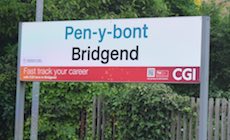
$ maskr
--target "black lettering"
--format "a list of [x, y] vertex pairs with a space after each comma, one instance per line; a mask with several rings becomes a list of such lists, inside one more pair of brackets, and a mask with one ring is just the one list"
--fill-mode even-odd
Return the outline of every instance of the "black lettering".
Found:
[[82, 50], [82, 60], [84, 60], [84, 54], [88, 51], [86, 50]]
[[111, 53], [111, 59], [113, 60], [117, 60], [118, 58], [118, 51], [116, 50], [112, 50]]
[[136, 48], [130, 50], [124, 49], [119, 50], [115, 49], [111, 50], [107, 49], [101, 49], [99, 45], [97, 48], [91, 50], [91, 47], [89, 46], [85, 49], [81, 50], [81, 48], [77, 47], [73, 47], [72, 52], [72, 60], [93, 61], [92, 60], [96, 61], [100, 61], [102, 64], [106, 64], [109, 63], [110, 59], [114, 61], [117, 60], [125, 61], [126, 60], [138, 60], [139, 58], [139, 47], [137, 44]]
[[79, 52], [80, 54], [80, 49], [78, 48], [73, 48], [72, 51], [72, 60], [79, 60], [80, 56], [80, 55]]
[[90, 46], [88, 46], [88, 50], [87, 55], [89, 61], [90, 59]]
[[101, 53], [101, 58], [102, 58], [101, 62], [104, 64], [107, 64], [109, 60], [109, 50], [103, 50]]
[[133, 60], [138, 60], [138, 54], [139, 50], [138, 52], [139, 46], [137, 44], [136, 49], [131, 50], [130, 53], [130, 59]]
[[100, 47], [98, 46], [97, 50], [93, 50], [91, 56], [92, 56], [92, 60], [99, 60], [99, 57]]
[[126, 50], [121, 50], [120, 53], [120, 60], [123, 60], [123, 55], [125, 52], [125, 57], [127, 61], [128, 59], [128, 51]]

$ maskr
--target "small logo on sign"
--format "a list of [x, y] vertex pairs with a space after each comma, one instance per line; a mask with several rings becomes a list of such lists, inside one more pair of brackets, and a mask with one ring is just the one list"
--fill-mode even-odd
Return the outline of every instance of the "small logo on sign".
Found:
[[180, 68], [176, 68], [173, 72], [172, 74], [173, 78], [177, 81], [183, 80], [188, 81], [195, 81], [196, 79], [196, 69], [194, 68], [186, 68], [184, 69]]
[[157, 70], [156, 73], [156, 77], [159, 78], [168, 78], [169, 76], [169, 71], [167, 70]]
[[147, 77], [155, 77], [156, 71], [156, 69], [154, 68], [147, 68]]
[[150, 80], [168, 80], [169, 76], [169, 71], [167, 70], [158, 69], [154, 68], [147, 68], [147, 79]]

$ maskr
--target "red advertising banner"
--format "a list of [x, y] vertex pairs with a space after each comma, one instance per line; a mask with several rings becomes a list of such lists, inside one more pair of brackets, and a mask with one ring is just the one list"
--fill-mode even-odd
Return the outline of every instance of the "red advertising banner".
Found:
[[126, 82], [147, 82], [170, 83], [200, 83], [199, 75], [200, 71], [199, 67], [21, 67], [21, 72], [20, 78], [24, 81], [32, 81], [30, 80], [37, 81], [81, 81], [88, 82], [92, 81], [97, 82], [121, 82], [119, 81]]

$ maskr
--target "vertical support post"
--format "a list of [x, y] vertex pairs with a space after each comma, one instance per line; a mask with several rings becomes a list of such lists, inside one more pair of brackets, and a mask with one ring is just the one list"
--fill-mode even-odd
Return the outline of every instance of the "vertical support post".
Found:
[[43, 9], [44, 5], [43, 7], [44, 3], [44, 0], [36, 0], [36, 19], [34, 19], [38, 22], [43, 21]]
[[[39, 98], [40, 86], [40, 82], [33, 82], [32, 87], [32, 106], [31, 111], [32, 113], [31, 118], [32, 116], [31, 121], [31, 134], [30, 139], [33, 140], [37, 140], [38, 138], [37, 136], [38, 132], [38, 124], [39, 108]], [[43, 17], [43, 5], [44, 1], [42, 0], [36, 0], [36, 20], [37, 22], [42, 21]]]
[[32, 104], [31, 113], [32, 111], [31, 116], [31, 132], [30, 139], [33, 140], [37, 140], [38, 130], [38, 124], [39, 108], [39, 95], [40, 83], [38, 82], [33, 82], [32, 93], [33, 94], [32, 97]]
[[17, 81], [16, 97], [16, 110], [15, 114], [16, 112], [15, 119], [15, 138], [13, 139], [18, 140], [23, 140], [23, 136], [24, 124], [24, 108], [25, 92], [25, 83], [18, 80], [17, 79], [18, 83]]
[[24, 110], [25, 92], [25, 82], [20, 81], [20, 63], [21, 45], [21, 31], [22, 25], [20, 22], [19, 29], [18, 49], [17, 66], [17, 78], [16, 99], [16, 103], [15, 120], [15, 125], [14, 140], [23, 140], [23, 136], [24, 122]]
[[209, 89], [208, 91], [209, 83], [209, 53], [210, 35], [210, 17], [202, 17], [202, 42], [201, 57], [201, 61], [200, 80], [200, 106], [199, 125], [199, 140], [207, 140], [207, 130], [208, 112], [208, 95]]

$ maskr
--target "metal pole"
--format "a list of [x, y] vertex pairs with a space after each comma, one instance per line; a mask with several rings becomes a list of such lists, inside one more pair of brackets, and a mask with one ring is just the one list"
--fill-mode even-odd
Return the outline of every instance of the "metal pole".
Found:
[[32, 97], [32, 104], [31, 113], [32, 111], [31, 116], [31, 132], [30, 139], [33, 140], [37, 140], [38, 136], [37, 138], [38, 134], [37, 136], [38, 132], [38, 124], [39, 108], [39, 95], [40, 83], [38, 82], [33, 82], [32, 93], [33, 94]]
[[210, 31], [210, 17], [202, 17], [202, 40], [201, 59], [201, 66], [200, 75], [201, 79], [200, 84], [200, 106], [199, 125], [199, 140], [207, 140], [207, 130], [208, 112], [208, 101], [209, 83], [209, 57]]
[[[40, 82], [33, 82], [32, 87], [32, 106], [31, 111], [32, 113], [31, 118], [32, 116], [31, 121], [31, 132], [30, 139], [33, 140], [37, 140], [38, 138], [38, 124], [39, 108], [39, 96], [40, 86]], [[36, 21], [39, 22], [43, 20], [43, 5], [44, 1], [42, 0], [37, 0], [36, 3]]]
[[24, 121], [24, 107], [25, 91], [25, 83], [20, 81], [21, 80], [17, 80], [16, 98], [16, 103], [15, 120], [15, 135], [14, 139], [17, 140], [21, 140], [23, 139], [23, 135]]
[[43, 7], [44, 3], [44, 0], [36, 0], [36, 21], [39, 22], [43, 21], [43, 9], [44, 5]]
[[14, 140], [22, 140], [23, 138], [24, 119], [24, 109], [25, 91], [25, 82], [21, 82], [20, 79], [20, 63], [21, 45], [21, 28], [22, 26], [20, 22], [19, 31], [19, 41], [18, 50], [17, 67], [17, 78], [16, 99], [16, 103], [15, 120], [15, 125]]

